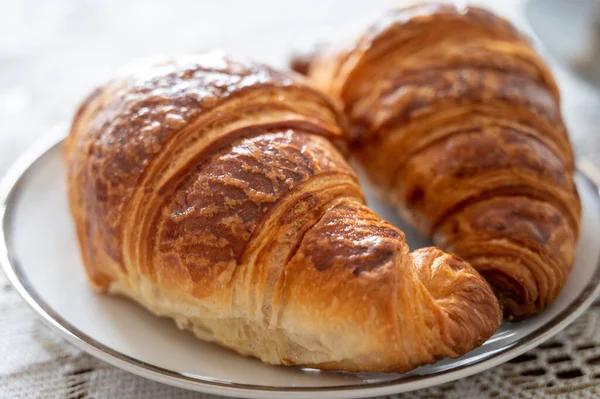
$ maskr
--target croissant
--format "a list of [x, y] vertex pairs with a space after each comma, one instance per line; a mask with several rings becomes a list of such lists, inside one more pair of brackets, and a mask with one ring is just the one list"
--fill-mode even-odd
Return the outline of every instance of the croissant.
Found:
[[464, 258], [490, 282], [509, 319], [523, 318], [541, 311], [555, 299], [568, 278], [573, 262], [581, 215], [581, 208], [573, 177], [574, 169], [573, 155], [560, 113], [558, 88], [548, 68], [528, 43], [508, 21], [477, 7], [460, 8], [447, 4], [424, 3], [389, 12], [348, 45], [320, 50], [310, 59], [297, 60], [292, 67], [307, 72], [314, 85], [341, 101], [350, 122], [351, 152], [374, 186], [403, 216], [441, 248]]
[[502, 311], [490, 287], [467, 262], [432, 247], [409, 253], [403, 233], [366, 208], [355, 174], [343, 156], [345, 144], [341, 114], [327, 97], [308, 86], [300, 75], [275, 71], [263, 65], [239, 62], [213, 52], [166, 62], [113, 81], [93, 93], [77, 111], [66, 146], [69, 200], [87, 274], [97, 291], [126, 295], [156, 314], [173, 318], [179, 327], [193, 331], [196, 336], [269, 363], [355, 371], [405, 371], [445, 356], [457, 357], [485, 341], [499, 326]]

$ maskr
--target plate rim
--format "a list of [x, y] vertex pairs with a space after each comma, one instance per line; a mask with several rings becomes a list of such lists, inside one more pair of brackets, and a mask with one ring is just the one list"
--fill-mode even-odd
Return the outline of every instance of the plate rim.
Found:
[[[80, 349], [114, 366], [145, 378], [181, 388], [215, 394], [243, 397], [255, 397], [259, 395], [273, 397], [283, 393], [289, 396], [305, 396], [309, 394], [326, 393], [331, 397], [344, 394], [346, 398], [397, 393], [433, 386], [473, 375], [501, 364], [539, 345], [559, 332], [583, 313], [600, 293], [600, 258], [596, 264], [596, 269], [591, 279], [572, 302], [546, 324], [485, 358], [471, 363], [425, 375], [418, 375], [368, 384], [341, 385], [320, 387], [280, 387], [245, 384], [178, 372], [148, 363], [122, 353], [105, 345], [79, 330], [51, 308], [40, 296], [24, 275], [18, 259], [10, 245], [10, 237], [5, 233], [10, 226], [9, 211], [14, 204], [13, 198], [18, 192], [25, 175], [40, 158], [55, 147], [62, 144], [67, 135], [67, 124], [62, 122], [28, 148], [10, 167], [0, 183], [0, 264], [12, 285], [26, 303], [49, 326], [63, 338]], [[600, 210], [600, 173], [591, 162], [581, 159], [577, 164], [577, 170], [595, 192], [596, 205]]]

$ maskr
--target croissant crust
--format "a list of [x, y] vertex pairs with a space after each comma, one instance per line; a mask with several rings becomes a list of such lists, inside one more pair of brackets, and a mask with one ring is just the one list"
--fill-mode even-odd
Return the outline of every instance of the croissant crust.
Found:
[[491, 283], [509, 318], [522, 318], [539, 312], [554, 300], [567, 280], [573, 261], [581, 214], [581, 207], [573, 177], [574, 169], [573, 154], [559, 109], [559, 91], [550, 71], [529, 44], [508, 21], [477, 7], [460, 8], [447, 4], [425, 3], [391, 11], [344, 48], [331, 46], [319, 52], [303, 66], [316, 86], [340, 100], [351, 123], [352, 154], [384, 198], [396, 206], [402, 215], [443, 249], [458, 254], [473, 265]]
[[107, 84], [88, 97], [75, 117], [66, 146], [69, 201], [89, 280], [98, 291], [127, 295], [157, 315], [170, 317], [200, 338], [271, 363], [353, 371], [405, 371], [445, 356], [456, 357], [485, 341], [497, 329], [501, 318], [499, 305], [486, 281], [463, 260], [431, 247], [409, 253], [403, 233], [366, 208], [355, 174], [342, 155], [346, 146], [340, 113], [327, 97], [308, 86], [300, 75], [278, 72], [260, 64], [236, 62], [216, 52], [184, 58], [153, 66]]

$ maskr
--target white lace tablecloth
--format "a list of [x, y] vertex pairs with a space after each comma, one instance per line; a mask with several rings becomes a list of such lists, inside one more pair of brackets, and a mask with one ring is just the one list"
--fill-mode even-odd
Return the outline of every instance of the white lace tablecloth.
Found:
[[[141, 0], [95, 2], [91, 0], [23, 0], [19, 2], [0, 0], [0, 177], [21, 151], [56, 123], [69, 118], [76, 104], [93, 87], [114, 74], [118, 67], [134, 59], [159, 53], [174, 54], [222, 46], [229, 52], [280, 65], [293, 48], [307, 46], [320, 37], [336, 37], [347, 26], [358, 24], [399, 1], [371, 0], [367, 2], [324, 0], [305, 0], [301, 2], [261, 1], [207, 1], [177, 0], [159, 5]], [[146, 380], [111, 366], [73, 347], [48, 328], [24, 302], [0, 271], [0, 398], [54, 398], [58, 399], [111, 398], [135, 399], [172, 398], [217, 398], [212, 396], [182, 390]], [[469, 378], [421, 391], [395, 396], [405, 398], [538, 398], [553, 397], [600, 398], [600, 305], [591, 308], [569, 327], [547, 343], [503, 365]], [[554, 67], [563, 95], [563, 110], [578, 155], [587, 157], [600, 169], [600, 95], [561, 69]], [[521, 2], [517, 0], [490, 0], [488, 4], [511, 18], [519, 18], [518, 12]]]

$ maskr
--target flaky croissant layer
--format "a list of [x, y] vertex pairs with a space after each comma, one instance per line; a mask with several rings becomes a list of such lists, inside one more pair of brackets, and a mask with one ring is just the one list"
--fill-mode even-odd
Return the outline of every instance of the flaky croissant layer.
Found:
[[560, 113], [558, 87], [543, 61], [509, 22], [477, 7], [460, 8], [447, 4], [424, 3], [391, 11], [343, 49], [333, 47], [318, 51], [313, 59], [294, 63], [296, 68], [307, 72], [314, 84], [341, 101], [351, 123], [352, 153], [382, 195], [419, 229], [433, 238], [435, 244], [464, 258], [491, 282], [509, 318], [529, 316], [542, 310], [554, 300], [564, 285], [572, 267], [581, 214], [581, 208], [573, 177], [574, 170], [573, 155]]
[[456, 357], [481, 344], [498, 328], [501, 318], [499, 304], [486, 282], [465, 261], [431, 247], [409, 253], [403, 233], [366, 208], [355, 174], [344, 160], [345, 136], [338, 122], [341, 116], [327, 97], [312, 89], [296, 74], [278, 72], [262, 65], [236, 62], [214, 52], [168, 62], [111, 82], [94, 92], [84, 103], [75, 117], [66, 146], [69, 198], [88, 277], [97, 290], [127, 295], [158, 315], [172, 317], [180, 327], [192, 330], [197, 336], [270, 363], [356, 371], [405, 371], [445, 356]]

